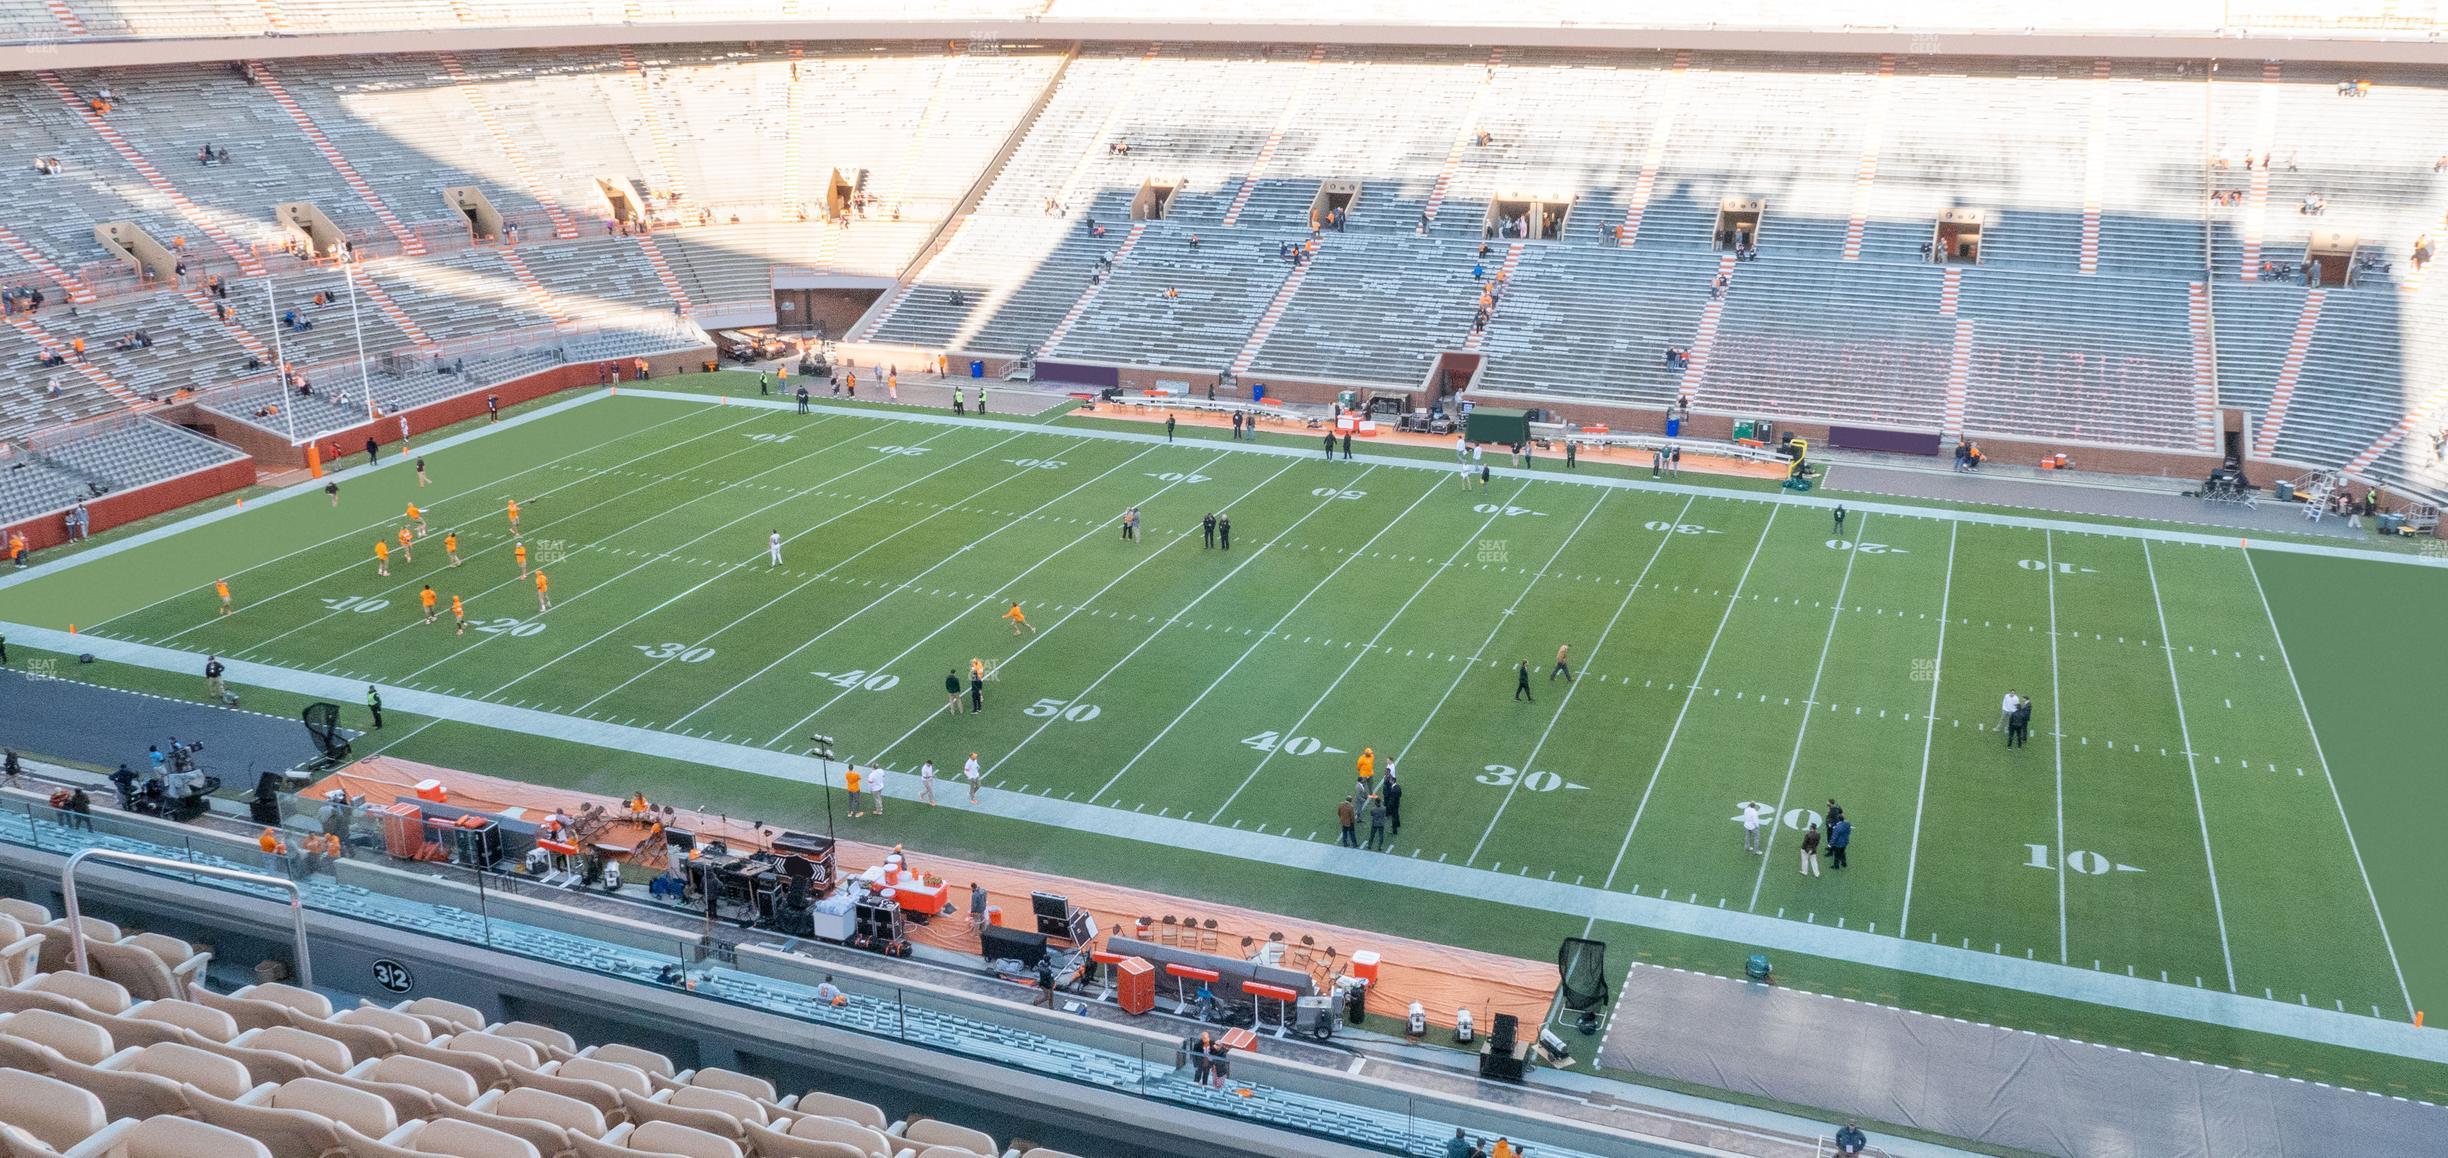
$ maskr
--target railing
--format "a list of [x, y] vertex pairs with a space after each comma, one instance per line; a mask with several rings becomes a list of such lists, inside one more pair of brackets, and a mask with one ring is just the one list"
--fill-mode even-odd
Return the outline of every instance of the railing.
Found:
[[61, 880], [66, 924], [71, 931], [71, 956], [77, 972], [91, 973], [82, 925], [76, 873], [79, 867], [93, 860], [139, 867], [167, 868], [195, 876], [234, 880], [284, 889], [289, 893], [296, 972], [299, 986], [312, 988], [313, 979], [305, 919], [304, 892], [295, 881], [205, 864], [188, 862], [109, 849], [86, 847], [72, 854], [62, 869]]
[[[309, 984], [303, 912], [310, 910], [417, 937], [456, 943], [667, 992], [677, 989], [767, 1022], [777, 1016], [1100, 1089], [1389, 1153], [1435, 1156], [1460, 1124], [1476, 1135], [1507, 1135], [1546, 1158], [1660, 1158], [1713, 1152], [1455, 1096], [1424, 1093], [1401, 1085], [1248, 1052], [1234, 1052], [1223, 1085], [1201, 1084], [1182, 1046], [1168, 1035], [920, 982], [893, 979], [793, 953], [781, 937], [773, 947], [689, 936], [656, 918], [703, 919], [703, 913], [655, 906], [639, 918], [600, 916], [555, 904], [560, 889], [451, 864], [351, 861], [342, 869], [284, 861], [295, 880], [238, 870], [219, 862], [256, 855], [247, 841], [215, 831], [110, 813], [68, 814], [19, 789], [0, 797], [0, 843], [69, 856], [63, 886], [84, 859], [109, 860], [162, 876], [252, 894], [287, 893], [297, 934], [300, 984]], [[1798, 1158], [1813, 1151], [1807, 1137], [1780, 1137], [1767, 1153]], [[839, 1005], [817, 1000], [816, 984], [828, 979], [846, 995]], [[66, 908], [72, 924], [81, 913], [71, 891]]]

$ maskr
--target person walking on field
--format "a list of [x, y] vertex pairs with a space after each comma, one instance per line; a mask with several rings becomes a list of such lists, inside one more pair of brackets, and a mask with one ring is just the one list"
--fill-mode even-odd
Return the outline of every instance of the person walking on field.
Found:
[[1818, 824], [1814, 822], [1808, 828], [1801, 842], [1799, 875], [1817, 877], [1821, 875], [1818, 853], [1822, 840], [1822, 835]]
[[2020, 748], [2028, 743], [2030, 721], [2033, 713], [2033, 702], [2027, 697], [2018, 696], [2018, 703], [2010, 718], [2008, 735], [2010, 747]]
[[1211, 512], [1206, 514], [1202, 522], [1203, 542], [1203, 549], [1213, 549], [1216, 545], [1217, 516]]
[[1530, 684], [1530, 671], [1526, 658], [1519, 661], [1517, 665], [1517, 686], [1514, 696], [1515, 701], [1534, 701]]
[[967, 784], [969, 804], [975, 805], [979, 803], [977, 794], [980, 786], [981, 772], [977, 752], [972, 752], [964, 763], [962, 773]]
[[971, 665], [969, 685], [970, 711], [974, 713], [982, 712], [984, 675], [982, 662], [974, 658]]
[[1341, 846], [1351, 848], [1360, 847], [1355, 833], [1356, 812], [1353, 800], [1348, 797], [1339, 798], [1337, 810]]
[[845, 771], [844, 787], [850, 818], [860, 818], [866, 814], [859, 804], [865, 779], [854, 764], [848, 764]]
[[1336, 439], [1334, 433], [1330, 430], [1323, 435], [1324, 454], [1327, 460], [1331, 461], [1334, 457]]
[[1838, 537], [1842, 537], [1847, 513], [1845, 508], [1840, 504], [1833, 510], [1833, 533]]
[[884, 805], [886, 794], [887, 770], [879, 765], [871, 767], [868, 773], [868, 791], [873, 800], [873, 810], [876, 816], [880, 817], [884, 816]]
[[1231, 540], [1231, 522], [1228, 513], [1219, 515], [1217, 524], [1219, 540], [1219, 549], [1229, 551]]
[[769, 566], [779, 567], [783, 564], [782, 551], [782, 538], [776, 529], [769, 532]]
[[1012, 632], [1015, 637], [1021, 635], [1024, 629], [1029, 633], [1033, 634], [1037, 629], [1027, 622], [1025, 615], [1018, 603], [1014, 600], [1002, 617], [1012, 622], [1013, 626]]
[[548, 580], [545, 572], [539, 569], [534, 574], [534, 581], [539, 603], [539, 613], [549, 611], [551, 604]]
[[1746, 853], [1757, 854], [1764, 854], [1761, 831], [1762, 825], [1760, 806], [1755, 802], [1745, 802], [1742, 806], [1741, 822], [1743, 829], [1744, 849]]
[[1551, 682], [1560, 674], [1569, 685], [1574, 679], [1569, 666], [1570, 643], [1559, 645], [1554, 664], [1549, 676]]
[[1826, 845], [1829, 851], [1831, 869], [1840, 870], [1847, 866], [1847, 854], [1852, 826], [1849, 819], [1838, 818], [1830, 823]]
[[2005, 735], [2011, 747], [2012, 742], [2010, 731], [2014, 716], [2021, 702], [2020, 694], [2010, 689], [2002, 698], [1999, 732]]
[[1174, 441], [1176, 422], [1175, 416], [1168, 414], [1165, 422], [1166, 440], [1168, 444]]
[[939, 806], [933, 794], [938, 773], [931, 759], [923, 761], [919, 773], [921, 784], [920, 798], [932, 807]]
[[949, 714], [961, 714], [962, 706], [962, 688], [957, 669], [948, 669], [945, 683], [948, 699], [947, 710]]
[[1387, 807], [1381, 795], [1371, 795], [1368, 799], [1368, 814], [1370, 826], [1366, 847], [1374, 851], [1388, 851], [1387, 828]]

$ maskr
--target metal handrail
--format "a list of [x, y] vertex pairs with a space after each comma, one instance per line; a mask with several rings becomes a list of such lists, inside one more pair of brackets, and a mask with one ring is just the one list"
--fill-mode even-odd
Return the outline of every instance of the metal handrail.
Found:
[[73, 964], [77, 972], [91, 974], [81, 923], [75, 876], [78, 866], [91, 859], [136, 866], [153, 867], [281, 888], [289, 892], [298, 985], [309, 988], [313, 985], [302, 891], [296, 882], [284, 878], [109, 849], [86, 848], [71, 855], [63, 868], [61, 880], [66, 924], [70, 930]]

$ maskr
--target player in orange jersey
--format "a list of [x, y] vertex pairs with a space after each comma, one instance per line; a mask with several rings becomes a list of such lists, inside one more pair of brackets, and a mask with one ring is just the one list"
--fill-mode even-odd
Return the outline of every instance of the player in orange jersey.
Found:
[[412, 550], [414, 535], [409, 527], [403, 526], [399, 531], [397, 537], [400, 544], [403, 560], [413, 564], [413, 554]]
[[528, 576], [528, 552], [523, 543], [520, 542], [514, 545], [514, 558], [519, 569], [519, 577], [523, 579]]
[[1011, 603], [1009, 608], [1002, 617], [1012, 622], [1014, 635], [1018, 636], [1025, 630], [1030, 633], [1034, 633], [1036, 628], [1028, 623], [1019, 604], [1015, 601]]
[[551, 604], [549, 593], [548, 579], [545, 573], [539, 569], [535, 573], [534, 580], [539, 602], [539, 613], [549, 611]]
[[466, 620], [463, 599], [455, 593], [451, 598], [451, 608], [456, 624], [455, 635], [463, 636], [466, 629]]
[[406, 505], [405, 517], [408, 521], [416, 524], [418, 535], [428, 534], [429, 530], [423, 513], [416, 503], [411, 502]]
[[520, 506], [516, 499], [509, 499], [507, 503], [507, 519], [515, 538], [521, 538], [519, 527], [520, 517]]
[[461, 566], [461, 560], [458, 553], [458, 541], [455, 531], [446, 531], [444, 545], [450, 568]]
[[388, 542], [379, 538], [374, 545], [374, 552], [377, 559], [379, 576], [388, 577], [390, 573], [388, 565], [390, 553]]
[[232, 614], [232, 598], [229, 586], [226, 579], [215, 580], [214, 589], [219, 601], [219, 615], [226, 616]]
[[423, 614], [423, 622], [428, 625], [435, 623], [436, 615], [437, 594], [430, 585], [425, 585], [420, 592], [419, 599]]

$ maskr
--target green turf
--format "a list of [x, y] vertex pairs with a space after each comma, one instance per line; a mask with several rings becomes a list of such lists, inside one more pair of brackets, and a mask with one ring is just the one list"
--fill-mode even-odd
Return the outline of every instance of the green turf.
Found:
[[[431, 453], [433, 489], [395, 468], [348, 482], [338, 508], [303, 495], [0, 593], [0, 618], [785, 750], [824, 730], [853, 758], [905, 770], [980, 752], [992, 785], [1107, 807], [1104, 831], [1125, 837], [1139, 813], [1327, 843], [1359, 749], [1401, 759], [1408, 796], [1395, 855], [1624, 892], [2396, 1019], [2440, 998], [2448, 947], [2425, 921], [2419, 805], [2442, 802], [2387, 721], [2406, 718], [2441, 627], [2391, 624], [2339, 590], [2385, 589], [2389, 606], [2434, 606], [2448, 577], [2428, 569], [1959, 522], [1946, 516], [1856, 515], [1839, 537], [1820, 510], [1725, 496], [1604, 489], [1553, 478], [1464, 492], [1450, 470], [1255, 455], [1206, 437], [1168, 446], [1090, 438], [1060, 422], [1027, 432], [900, 421], [886, 408], [811, 416], [624, 396]], [[1100, 838], [1093, 847], [1038, 828], [899, 808], [863, 833], [1092, 876], [1115, 868], [1201, 896], [1419, 935], [1415, 901], [1334, 913], [1345, 880], [1217, 869], [1237, 861]], [[819, 805], [803, 787], [635, 756], [540, 759], [547, 742], [448, 722], [413, 721], [385, 739], [405, 755], [609, 792], [630, 790], [802, 824]], [[1439, 938], [1537, 955], [1578, 922], [1473, 902]], [[1965, 986], [2009, 1024], [2041, 1018], [2075, 1036], [2132, 1037], [2132, 1015]], [[1811, 880], [1794, 873], [1793, 842], [1831, 796], [1856, 822], [1851, 868]], [[942, 675], [976, 656], [999, 664], [983, 715], [944, 715]], [[379, 580], [370, 553], [413, 497], [435, 532]], [[554, 582], [550, 613], [517, 574], [501, 503], [522, 501], [525, 541]], [[2032, 744], [2008, 752], [1993, 727], [2007, 688], [2039, 700]], [[419, 623], [414, 595], [423, 583], [470, 600], [470, 633]], [[1781, 815], [1768, 857], [1745, 854], [1733, 818], [1747, 799]], [[1231, 513], [1233, 550], [1203, 549], [1195, 523], [1209, 509]], [[1929, 978], [1898, 978], [1902, 1005], [1954, 1008]], [[2207, 1032], [2172, 1034], [2170, 1051], [2227, 1060]], [[1121, 543], [1113, 519], [1132, 503], [1145, 512], [1143, 542]], [[1572, 643], [1578, 683], [1546, 678], [1558, 644]], [[218, 618], [208, 585], [226, 574], [242, 610]], [[998, 613], [1016, 598], [1038, 631], [1017, 639]], [[1531, 664], [1535, 702], [1514, 701], [1512, 667]], [[2366, 864], [2395, 941], [2392, 960], [2363, 877]], [[444, 529], [459, 530], [465, 567], [443, 566]], [[786, 537], [784, 567], [766, 564], [767, 532]]]

